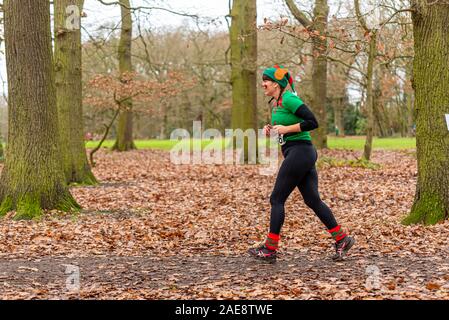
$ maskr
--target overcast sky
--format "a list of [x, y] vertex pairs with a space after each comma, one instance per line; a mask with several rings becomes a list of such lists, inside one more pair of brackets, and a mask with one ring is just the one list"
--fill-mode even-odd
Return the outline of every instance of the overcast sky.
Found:
[[[152, 6], [166, 8], [178, 12], [197, 15], [202, 18], [218, 18], [214, 24], [207, 27], [211, 30], [226, 30], [227, 28], [224, 16], [229, 13], [229, 0], [131, 0], [132, 7], [145, 6]], [[118, 23], [120, 20], [120, 9], [118, 5], [104, 5], [96, 0], [85, 0], [84, 12], [88, 15], [82, 21], [83, 27], [90, 32], [94, 32], [100, 26], [109, 23]], [[151, 28], [175, 28], [184, 26], [188, 23], [194, 28], [193, 20], [185, 17], [158, 10], [151, 10], [150, 17]], [[276, 19], [287, 13], [286, 7], [283, 0], [257, 0], [258, 10], [258, 20], [260, 24], [265, 17]], [[6, 70], [4, 54], [0, 54], [0, 76], [6, 82]], [[103, 0], [110, 3], [117, 2], [117, 0]], [[83, 30], [83, 40], [88, 38]], [[0, 94], [3, 93], [3, 88], [0, 83]], [[1, 51], [4, 52], [4, 45], [2, 45]]]
[[[197, 15], [201, 17], [207, 17], [214, 18], [221, 17], [224, 29], [226, 28], [224, 17], [229, 11], [229, 0], [130, 0], [133, 7], [144, 6], [156, 6], [170, 9], [174, 11]], [[85, 11], [88, 17], [83, 20], [86, 26], [92, 27], [100, 23], [105, 20], [116, 21], [120, 21], [120, 9], [116, 6], [105, 6], [96, 0], [86, 0], [85, 5]], [[261, 23], [264, 17], [278, 17], [286, 12], [286, 8], [283, 0], [257, 0], [258, 10], [258, 19]], [[151, 23], [155, 26], [171, 26], [173, 27], [182, 26], [187, 19], [183, 17], [159, 10], [153, 10], [151, 16]], [[117, 2], [114, 0], [105, 0], [105, 2]]]
[[[224, 17], [229, 11], [229, 0], [131, 0], [132, 7], [145, 6], [153, 6], [166, 8], [178, 12], [197, 15], [202, 18], [217, 18], [216, 22], [208, 27], [210, 30], [227, 30], [226, 22]], [[97, 0], [85, 0], [84, 12], [88, 15], [82, 21], [83, 28], [87, 29], [90, 33], [94, 33], [102, 25], [112, 23], [116, 24], [120, 22], [120, 9], [118, 5], [103, 5]], [[194, 27], [193, 20], [185, 17], [158, 10], [152, 10], [149, 17], [149, 25], [152, 29], [167, 28], [176, 28], [189, 24]], [[258, 16], [258, 23], [262, 25], [264, 17], [275, 20], [288, 14], [288, 10], [285, 4], [284, 0], [257, 0]], [[0, 54], [0, 76], [6, 82], [6, 70], [4, 54]], [[301, 8], [310, 12], [313, 1], [296, 1]], [[330, 15], [335, 13], [337, 6], [336, 4], [337, 0], [329, 0]], [[117, 0], [103, 0], [110, 3], [117, 2]], [[88, 39], [87, 35], [83, 30], [83, 39]], [[0, 95], [4, 90], [0, 83]], [[4, 46], [2, 45], [1, 51], [4, 52]], [[208, 28], [205, 26], [201, 26], [202, 29]]]

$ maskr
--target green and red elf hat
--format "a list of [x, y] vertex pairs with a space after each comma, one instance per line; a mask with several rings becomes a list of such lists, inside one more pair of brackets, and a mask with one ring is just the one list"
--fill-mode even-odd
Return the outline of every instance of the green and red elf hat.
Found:
[[294, 87], [293, 80], [293, 79], [289, 71], [285, 68], [276, 64], [274, 67], [265, 69], [262, 76], [266, 76], [272, 80], [277, 83], [283, 88], [284, 88], [289, 84], [294, 92], [296, 92]]

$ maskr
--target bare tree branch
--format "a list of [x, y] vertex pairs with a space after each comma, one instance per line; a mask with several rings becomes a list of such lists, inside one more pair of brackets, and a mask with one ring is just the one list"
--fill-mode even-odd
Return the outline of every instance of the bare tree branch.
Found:
[[354, 0], [354, 3], [356, 15], [358, 20], [360, 24], [363, 28], [364, 30], [368, 32], [372, 30], [367, 26], [366, 21], [363, 17], [361, 13], [360, 8], [359, 0]]
[[166, 8], [151, 6], [147, 6], [129, 7], [117, 1], [111, 2], [106, 2], [103, 0], [96, 0], [98, 1], [102, 4], [107, 6], [114, 5], [119, 5], [124, 7], [132, 11], [143, 10], [159, 10], [168, 12], [176, 15], [188, 17], [196, 19], [199, 19], [198, 15], [196, 15], [184, 13], [177, 12]]
[[285, 0], [286, 4], [295, 18], [305, 27], [308, 29], [313, 29], [313, 22], [300, 10], [299, 10], [294, 1], [295, 0]]

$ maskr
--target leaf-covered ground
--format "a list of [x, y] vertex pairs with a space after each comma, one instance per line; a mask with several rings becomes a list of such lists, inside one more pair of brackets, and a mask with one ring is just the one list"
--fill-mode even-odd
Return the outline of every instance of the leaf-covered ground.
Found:
[[[319, 170], [321, 198], [333, 209], [337, 219], [358, 241], [345, 261], [336, 263], [330, 260], [332, 242], [317, 218], [304, 204], [298, 191], [293, 192], [286, 204], [287, 214], [281, 241], [281, 256], [276, 264], [270, 265], [255, 262], [247, 256], [246, 249], [264, 239], [269, 223], [269, 196], [276, 176], [259, 175], [259, 166], [199, 165], [173, 165], [166, 151], [142, 150], [123, 154], [101, 151], [94, 172], [102, 184], [94, 187], [73, 187], [72, 192], [84, 209], [78, 215], [49, 212], [39, 221], [24, 221], [0, 220], [0, 297], [4, 299], [23, 298], [137, 299], [203, 299], [207, 298], [236, 299], [449, 299], [449, 221], [430, 227], [401, 225], [400, 221], [411, 207], [416, 181], [416, 161], [411, 152], [375, 151], [372, 160], [382, 166], [375, 170], [349, 166], [335, 167], [324, 164]], [[320, 153], [320, 158], [331, 157], [350, 160], [360, 156], [360, 152], [328, 150]], [[80, 268], [79, 290], [70, 286], [72, 267]]]

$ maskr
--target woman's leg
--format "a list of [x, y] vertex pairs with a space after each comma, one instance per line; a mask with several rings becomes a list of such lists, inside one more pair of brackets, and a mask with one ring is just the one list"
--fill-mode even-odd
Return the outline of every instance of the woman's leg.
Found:
[[313, 167], [303, 178], [298, 184], [298, 188], [302, 195], [305, 203], [308, 207], [312, 209], [321, 221], [327, 228], [329, 230], [336, 228], [338, 225], [334, 216], [330, 208], [321, 200], [318, 189], [318, 175], [315, 167]]
[[249, 249], [249, 253], [255, 257], [260, 258], [266, 261], [275, 261], [280, 237], [280, 233], [285, 217], [285, 211], [284, 206], [288, 197], [302, 178], [313, 166], [316, 159], [315, 152], [312, 145], [294, 145], [287, 148], [284, 152], [284, 159], [277, 175], [274, 187], [270, 197], [271, 210], [270, 225], [270, 231], [264, 243], [258, 247]]
[[333, 259], [338, 260], [342, 258], [354, 243], [354, 239], [352, 237], [348, 237], [336, 220], [331, 210], [320, 198], [318, 190], [318, 176], [315, 165], [304, 177], [298, 185], [298, 187], [302, 195], [307, 206], [311, 208], [327, 228], [332, 237], [336, 243], [336, 248], [337, 252]]
[[296, 178], [296, 174], [294, 174], [294, 168], [289, 160], [293, 159], [285, 159], [281, 166], [279, 170], [273, 190], [270, 197], [271, 210], [270, 225], [270, 233], [274, 234], [279, 235], [283, 224], [285, 219], [285, 210], [284, 206], [287, 199], [291, 193], [295, 188], [297, 184], [298, 179]]
[[332, 237], [336, 241], [335, 246], [336, 252], [332, 259], [338, 261], [342, 260], [345, 255], [355, 242], [353, 238], [349, 236], [343, 231], [341, 226], [337, 224], [335, 217], [330, 209], [320, 198], [318, 190], [318, 176], [315, 165], [303, 178], [298, 185], [298, 187], [302, 195], [307, 206], [311, 208], [327, 228]]
[[279, 170], [273, 190], [270, 197], [271, 210], [270, 229], [270, 233], [279, 235], [281, 229], [285, 218], [285, 213], [284, 206], [287, 199], [297, 185], [314, 165], [316, 159], [315, 156], [315, 149], [309, 145], [295, 145], [286, 150], [285, 154], [285, 158]]

